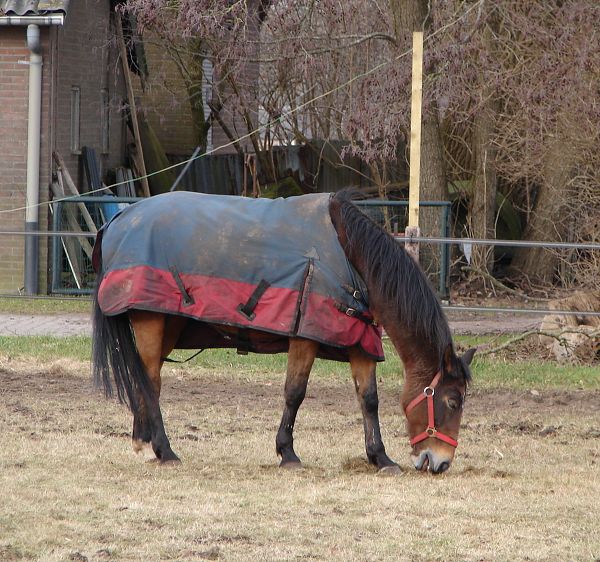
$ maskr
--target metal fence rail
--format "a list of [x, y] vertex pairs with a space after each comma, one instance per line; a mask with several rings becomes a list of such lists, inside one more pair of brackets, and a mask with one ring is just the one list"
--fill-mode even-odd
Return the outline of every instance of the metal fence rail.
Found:
[[[141, 198], [102, 196], [80, 196], [53, 203], [53, 231], [32, 234], [52, 236], [52, 247], [51, 290], [53, 294], [75, 295], [90, 294], [93, 290], [95, 279], [91, 261], [90, 242], [76, 244], [71, 238], [93, 239], [96, 235], [88, 230], [90, 217], [98, 228], [123, 206], [137, 202]], [[357, 205], [378, 224], [394, 234], [403, 233], [407, 222], [407, 201], [358, 201]], [[442, 298], [448, 296], [449, 263], [449, 246], [444, 244], [434, 244], [428, 248], [424, 247], [421, 256], [421, 264]], [[424, 213], [435, 214], [430, 218], [439, 224], [441, 237], [449, 233], [450, 202], [423, 202]], [[87, 226], [81, 211], [81, 205], [85, 205], [89, 217]], [[73, 233], [73, 226], [80, 231]]]
[[95, 233], [91, 229], [97, 230], [124, 207], [136, 202], [140, 198], [132, 197], [92, 196], [80, 196], [52, 202], [53, 218], [53, 229], [54, 233], [71, 232], [84, 239], [78, 243], [70, 237], [62, 235], [52, 237], [51, 293], [56, 294], [72, 294], [79, 295], [92, 293], [95, 283], [95, 275], [92, 265], [92, 245], [89, 239], [95, 238]]
[[[51, 279], [51, 293], [66, 298], [79, 298], [92, 293], [95, 280], [89, 252], [84, 251], [82, 244], [73, 244], [76, 239], [86, 239], [90, 245], [96, 234], [88, 230], [83, 217], [74, 210], [83, 203], [98, 228], [118, 210], [119, 206], [135, 203], [141, 198], [104, 196], [80, 196], [52, 203], [53, 215], [53, 231], [30, 231], [0, 230], [0, 236], [28, 236], [47, 237], [52, 240]], [[600, 243], [576, 243], [549, 241], [532, 241], [489, 239], [457, 238], [449, 236], [450, 202], [422, 202], [422, 208], [439, 213], [440, 236], [405, 237], [397, 235], [405, 230], [407, 202], [370, 200], [356, 202], [367, 215], [396, 235], [399, 243], [410, 241], [439, 247], [438, 252], [422, 253], [422, 264], [442, 298], [446, 297], [450, 262], [450, 246], [475, 245], [517, 247], [541, 247], [547, 249], [568, 249], [600, 251]], [[569, 316], [600, 317], [600, 312], [584, 312], [543, 308], [488, 307], [484, 306], [459, 306], [444, 304], [443, 308], [448, 311], [461, 312], [527, 314], [553, 314]], [[0, 294], [0, 298], [52, 299], [57, 297], [39, 296], [25, 296], [13, 294]], [[80, 278], [76, 279], [70, 259], [76, 259]], [[80, 231], [73, 231], [73, 216], [77, 219], [77, 227]], [[69, 211], [71, 216], [70, 222], [66, 218]], [[70, 242], [73, 247], [68, 251]]]
[[463, 244], [515, 247], [541, 247], [547, 249], [573, 249], [600, 250], [600, 244], [596, 243], [574, 243], [564, 242], [542, 241], [507, 240], [497, 239], [485, 239], [463, 238], [441, 237], [418, 237], [406, 237], [405, 240], [413, 242], [422, 242], [465, 245]]

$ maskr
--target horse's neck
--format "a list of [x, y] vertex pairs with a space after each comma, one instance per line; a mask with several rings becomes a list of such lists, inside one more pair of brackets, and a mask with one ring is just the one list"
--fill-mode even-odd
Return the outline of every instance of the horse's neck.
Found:
[[359, 248], [349, 248], [348, 240], [345, 228], [341, 220], [339, 204], [335, 200], [330, 208], [332, 220], [340, 242], [348, 259], [366, 284], [369, 296], [369, 306], [375, 318], [384, 328], [401, 358], [405, 368], [405, 386], [419, 386], [423, 381], [425, 386], [430, 383], [438, 368], [440, 360], [439, 353], [432, 344], [416, 334], [414, 328], [404, 323], [396, 307], [387, 302], [380, 289], [381, 284], [373, 277], [376, 273], [368, 269], [363, 255]]
[[390, 304], [380, 292], [381, 283], [377, 283], [377, 280], [373, 278], [373, 272], [367, 270], [361, 255], [349, 255], [348, 258], [365, 283], [369, 296], [369, 307], [377, 322], [382, 325], [401, 358], [407, 372], [411, 374], [411, 379], [427, 378], [432, 370], [437, 371], [439, 363], [439, 353], [430, 342], [423, 337], [416, 334], [414, 327], [407, 324], [401, 316], [396, 307]]
[[416, 388], [422, 388], [430, 383], [440, 366], [441, 359], [436, 349], [422, 338], [416, 336], [409, 326], [404, 326], [400, 320], [391, 318], [382, 318], [381, 322], [387, 334], [399, 355], [403, 363], [405, 374], [405, 388], [409, 389]]
[[363, 278], [368, 290], [371, 310], [378, 323], [382, 325], [403, 363], [405, 382], [404, 387], [405, 393], [412, 394], [430, 384], [439, 368], [441, 361], [438, 351], [434, 345], [422, 336], [416, 334], [414, 327], [407, 324], [393, 306], [389, 306], [377, 291], [377, 284], [372, 283], [370, 278], [357, 269]]

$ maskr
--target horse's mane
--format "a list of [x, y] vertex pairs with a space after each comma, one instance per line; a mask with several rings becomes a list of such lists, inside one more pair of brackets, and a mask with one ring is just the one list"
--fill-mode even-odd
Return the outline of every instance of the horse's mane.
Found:
[[356, 207], [352, 201], [355, 191], [345, 190], [335, 193], [334, 198], [340, 205], [340, 222], [346, 234], [348, 254], [356, 253], [360, 255], [364, 261], [369, 278], [364, 280], [370, 288], [378, 292], [389, 305], [390, 311], [406, 329], [430, 342], [441, 358], [447, 346], [452, 343], [451, 333], [447, 321], [440, 304], [425, 274], [397, 241]]

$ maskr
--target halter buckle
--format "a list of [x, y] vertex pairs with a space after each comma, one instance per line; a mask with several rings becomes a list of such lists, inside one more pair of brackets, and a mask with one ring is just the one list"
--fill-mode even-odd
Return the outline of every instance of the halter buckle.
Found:
[[432, 386], [428, 386], [424, 388], [423, 392], [426, 397], [430, 396], [433, 397], [435, 393], [435, 388], [431, 387]]
[[437, 432], [436, 428], [432, 427], [428, 427], [425, 431], [426, 434], [431, 437], [435, 436]]

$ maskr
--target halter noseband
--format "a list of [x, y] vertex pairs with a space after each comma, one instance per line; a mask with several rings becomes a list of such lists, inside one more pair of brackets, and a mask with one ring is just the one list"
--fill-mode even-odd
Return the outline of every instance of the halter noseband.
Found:
[[435, 393], [435, 389], [441, 377], [441, 371], [438, 371], [430, 385], [424, 388], [423, 393], [419, 395], [415, 398], [406, 406], [405, 411], [406, 415], [425, 399], [427, 400], [427, 406], [428, 420], [426, 430], [410, 439], [410, 444], [414, 445], [428, 438], [432, 437], [445, 442], [456, 448], [459, 442], [449, 436], [438, 431], [435, 426], [434, 402], [433, 397]]

